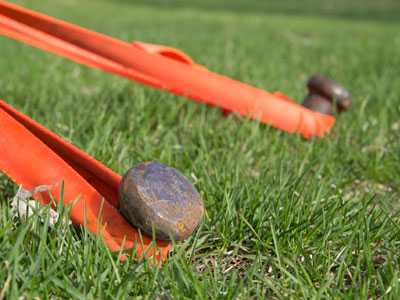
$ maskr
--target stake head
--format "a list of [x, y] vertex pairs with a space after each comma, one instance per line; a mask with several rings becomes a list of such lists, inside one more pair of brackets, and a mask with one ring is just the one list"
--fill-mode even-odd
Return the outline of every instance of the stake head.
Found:
[[156, 238], [162, 240], [181, 240], [185, 239], [191, 235], [198, 225], [202, 217], [204, 210], [203, 203], [199, 194], [193, 185], [180, 173], [175, 169], [167, 166], [155, 161], [141, 163], [129, 170], [123, 177], [120, 187], [120, 212], [129, 222], [151, 237], [154, 233]]

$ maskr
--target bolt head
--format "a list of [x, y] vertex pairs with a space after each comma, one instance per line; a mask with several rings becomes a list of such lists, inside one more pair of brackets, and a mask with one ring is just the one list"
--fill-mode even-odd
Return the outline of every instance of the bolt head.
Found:
[[147, 162], [139, 164], [130, 170], [123, 176], [120, 188], [120, 212], [130, 223], [151, 237], [154, 232], [156, 238], [162, 240], [171, 240], [169, 239], [181, 240], [185, 239], [191, 235], [198, 225], [202, 217], [204, 210], [203, 203], [199, 194], [193, 185], [180, 173], [175, 169], [162, 164], [158, 162]]

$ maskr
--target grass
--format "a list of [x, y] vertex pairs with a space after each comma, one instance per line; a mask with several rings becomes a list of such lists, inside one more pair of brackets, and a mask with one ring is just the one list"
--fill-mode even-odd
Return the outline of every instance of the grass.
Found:
[[[233, 116], [224, 119], [219, 110], [141, 86], [120, 78], [81, 66], [0, 36], [0, 97], [89, 153], [121, 174], [139, 161], [158, 160], [179, 169], [193, 181], [203, 197], [207, 214], [196, 235], [175, 247], [175, 254], [160, 268], [153, 268], [146, 262], [123, 264], [89, 233], [59, 223], [55, 228], [48, 229], [37, 216], [24, 223], [11, 217], [9, 202], [17, 187], [0, 174], [0, 298], [48, 298], [123, 299], [131, 297], [184, 299], [188, 298], [351, 299], [398, 299], [400, 295], [399, 225], [400, 145], [400, 55], [400, 24], [393, 16], [400, 8], [396, 1], [385, 1], [377, 14], [376, 1], [340, 1], [338, 6], [331, 5], [328, 14], [321, 12], [318, 1], [306, 1], [308, 6], [288, 12], [289, 0], [283, 7], [268, 1], [264, 10], [251, 1], [244, 14], [236, 7], [245, 7], [242, 0], [213, 2], [209, 8], [198, 1], [185, 5], [180, 1], [167, 6], [161, 1], [90, 1], [78, 5], [78, 0], [27, 0], [14, 2], [129, 41], [134, 39], [176, 46], [213, 70], [269, 90], [281, 90], [300, 102], [305, 94], [304, 82], [310, 74], [317, 72], [329, 75], [343, 83], [353, 93], [354, 107], [339, 118], [331, 134], [325, 138], [307, 141], [246, 119]], [[361, 17], [352, 17], [358, 4], [363, 13]]]

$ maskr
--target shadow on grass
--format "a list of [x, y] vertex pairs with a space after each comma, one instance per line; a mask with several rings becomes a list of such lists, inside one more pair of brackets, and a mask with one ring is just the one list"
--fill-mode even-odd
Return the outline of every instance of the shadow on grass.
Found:
[[278, 14], [286, 15], [309, 16], [323, 16], [346, 19], [365, 20], [388, 22], [400, 22], [400, 1], [394, 0], [356, 0], [352, 1], [346, 0], [281, 0], [232, 0], [230, 1], [222, 0], [129, 0], [114, 0], [114, 2], [119, 2], [157, 7], [157, 8], [173, 10], [178, 9], [196, 9], [210, 11], [224, 11], [238, 13]]

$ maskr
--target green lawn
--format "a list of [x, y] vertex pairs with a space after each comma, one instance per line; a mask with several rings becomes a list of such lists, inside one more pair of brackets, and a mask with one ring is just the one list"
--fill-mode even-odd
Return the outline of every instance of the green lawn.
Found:
[[200, 229], [193, 238], [175, 246], [175, 254], [160, 268], [152, 268], [147, 262], [122, 264], [101, 243], [87, 233], [61, 224], [50, 230], [35, 217], [24, 224], [10, 216], [9, 200], [18, 188], [0, 174], [0, 298], [78, 298], [95, 299], [136, 297], [166, 299], [214, 298], [325, 299], [353, 299], [400, 298], [400, 97], [400, 3], [396, 1], [325, 1], [309, 0], [301, 7], [296, 0], [285, 0], [280, 4], [269, 1], [179, 1], [134, 1], [23, 0], [14, 2], [128, 41], [139, 40], [177, 46], [210, 69], [269, 90], [281, 90], [300, 102], [305, 94], [305, 82], [308, 76], [316, 72], [329, 75], [345, 85], [353, 93], [354, 103], [351, 111], [339, 117], [330, 135], [325, 138], [308, 141], [233, 115], [224, 119], [219, 110], [148, 88], [109, 74], [87, 68], [0, 36], [0, 97], [89, 153], [121, 174], [136, 163], [148, 160], [158, 160], [179, 169], [193, 181], [204, 198], [206, 215]]

